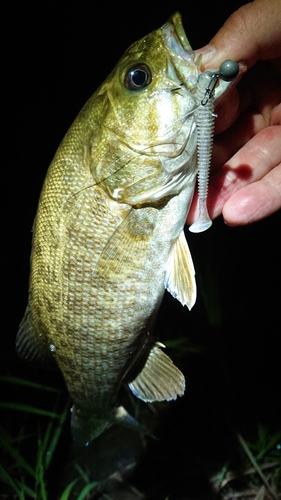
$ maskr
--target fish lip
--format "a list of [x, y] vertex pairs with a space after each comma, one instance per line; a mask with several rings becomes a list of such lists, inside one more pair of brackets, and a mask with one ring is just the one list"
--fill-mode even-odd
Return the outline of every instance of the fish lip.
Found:
[[175, 12], [161, 28], [167, 45], [174, 53], [187, 61], [191, 64], [194, 64], [194, 53], [191, 47], [186, 35], [183, 27], [181, 14], [179, 12]]

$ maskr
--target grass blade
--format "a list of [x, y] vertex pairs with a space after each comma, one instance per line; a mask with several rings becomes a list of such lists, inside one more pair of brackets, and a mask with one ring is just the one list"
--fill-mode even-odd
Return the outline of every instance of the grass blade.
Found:
[[68, 485], [65, 489], [63, 493], [61, 494], [60, 499], [61, 500], [68, 500], [69, 498], [69, 496], [73, 488], [77, 482], [78, 480], [78, 478], [77, 478], [69, 484]]
[[256, 471], [258, 475], [259, 475], [267, 490], [270, 495], [274, 500], [278, 500], [277, 496], [275, 494], [272, 490], [269, 484], [260, 467], [255, 459], [242, 435], [238, 433], [237, 436], [240, 444]]
[[11, 439], [6, 432], [2, 427], [0, 424], [0, 435], [2, 447], [5, 449], [14, 460], [18, 468], [22, 468], [23, 469], [27, 472], [33, 477], [35, 477], [35, 471], [26, 461], [17, 450], [13, 447], [11, 443]]
[[85, 500], [86, 497], [88, 493], [92, 491], [98, 484], [98, 482], [94, 481], [96, 482], [92, 482], [86, 485], [80, 493], [78, 497], [77, 496], [77, 500]]
[[59, 439], [61, 435], [64, 425], [69, 413], [70, 403], [70, 398], [66, 403], [65, 407], [63, 411], [60, 416], [59, 421], [56, 425], [51, 439], [48, 446], [48, 450], [46, 451], [45, 460], [45, 465], [47, 471], [53, 456], [58, 444]]
[[22, 495], [22, 491], [20, 490], [15, 482], [10, 475], [4, 468], [0, 463], [0, 479], [1, 481], [9, 486], [14, 490], [17, 495], [19, 499], [24, 499], [24, 496]]
[[31, 388], [42, 390], [50, 392], [60, 393], [63, 392], [59, 389], [40, 384], [24, 379], [16, 377], [8, 376], [1, 376], [0, 378], [0, 382], [5, 382], [12, 383], [18, 385], [22, 385], [27, 386]]
[[20, 404], [7, 402], [1, 402], [0, 404], [0, 408], [7, 409], [9, 409], [23, 412], [27, 413], [31, 413], [48, 417], [49, 418], [54, 418], [56, 419], [60, 418], [60, 415], [56, 413], [45, 410], [27, 405]]

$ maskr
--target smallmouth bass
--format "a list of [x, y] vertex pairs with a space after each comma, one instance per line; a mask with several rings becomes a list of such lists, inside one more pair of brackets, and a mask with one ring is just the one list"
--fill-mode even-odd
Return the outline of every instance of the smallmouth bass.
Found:
[[[72, 434], [77, 443], [85, 444], [101, 434], [112, 422], [139, 427], [137, 423], [119, 403], [121, 385], [127, 383], [134, 395], [146, 402], [171, 400], [183, 395], [185, 388], [184, 376], [163, 351], [162, 345], [153, 338], [153, 328], [165, 288], [184, 305], [192, 308], [196, 297], [194, 269], [183, 229], [193, 194], [197, 171], [197, 140], [195, 114], [198, 107], [197, 87], [200, 70], [183, 29], [180, 16], [177, 12], [165, 25], [131, 46], [106, 80], [84, 106], [60, 145], [48, 170], [41, 194], [33, 231], [29, 302], [17, 336], [17, 351], [22, 358], [42, 362], [55, 362], [62, 372], [73, 403], [72, 416]], [[219, 85], [216, 96], [226, 88]]]

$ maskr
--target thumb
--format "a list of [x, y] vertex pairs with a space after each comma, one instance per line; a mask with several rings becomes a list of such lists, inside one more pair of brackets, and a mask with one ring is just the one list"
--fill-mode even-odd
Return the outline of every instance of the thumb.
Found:
[[241, 7], [230, 16], [222, 27], [213, 38], [208, 45], [199, 50], [195, 51], [196, 55], [202, 54], [202, 64], [205, 69], [219, 67], [222, 62], [226, 59], [232, 59], [236, 61], [242, 61], [246, 64], [248, 68], [252, 66], [259, 60], [263, 60], [274, 59], [281, 56], [281, 4], [280, 0], [256, 0]]

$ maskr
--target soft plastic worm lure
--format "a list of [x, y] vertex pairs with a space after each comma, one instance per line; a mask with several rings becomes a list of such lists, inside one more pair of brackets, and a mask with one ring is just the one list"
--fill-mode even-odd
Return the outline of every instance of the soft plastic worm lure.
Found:
[[195, 233], [205, 231], [213, 224], [209, 216], [206, 204], [208, 189], [208, 182], [211, 159], [214, 130], [214, 122], [215, 118], [214, 109], [214, 91], [219, 78], [225, 81], [231, 81], [235, 79], [239, 72], [239, 66], [234, 60], [226, 60], [221, 65], [218, 72], [212, 72], [208, 71], [201, 73], [198, 79], [197, 95], [198, 99], [198, 107], [195, 113], [195, 118], [197, 130], [197, 152], [198, 174], [198, 192], [199, 214], [198, 218], [189, 228], [190, 231]]

